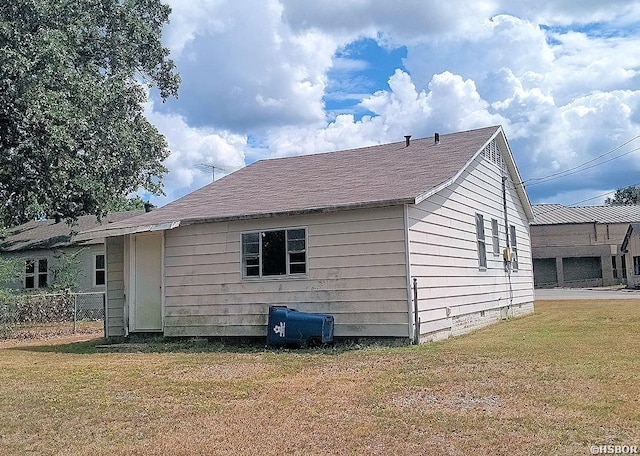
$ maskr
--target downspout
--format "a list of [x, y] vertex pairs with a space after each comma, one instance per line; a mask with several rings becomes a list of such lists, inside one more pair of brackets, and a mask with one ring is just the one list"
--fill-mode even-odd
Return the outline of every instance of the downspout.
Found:
[[407, 290], [408, 321], [408, 336], [411, 343], [416, 345], [416, 339], [415, 335], [416, 331], [414, 324], [414, 305], [412, 305], [411, 280], [411, 273], [409, 232], [408, 215], [408, 205], [405, 203], [403, 210], [404, 227], [405, 249], [406, 276]]
[[414, 324], [415, 330], [414, 340], [414, 344], [419, 345], [420, 343], [420, 321], [418, 305], [418, 291], [417, 278], [413, 277], [413, 292], [414, 312], [414, 316], [415, 320]]

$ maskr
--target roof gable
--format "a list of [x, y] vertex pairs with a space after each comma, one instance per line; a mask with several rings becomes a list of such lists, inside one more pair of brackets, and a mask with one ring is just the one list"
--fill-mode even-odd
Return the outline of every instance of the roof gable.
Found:
[[[507, 152], [505, 156], [508, 168], [516, 170], [501, 127], [493, 126], [475, 130], [441, 135], [437, 144], [433, 137], [413, 140], [407, 145], [405, 141], [355, 149], [283, 158], [261, 160], [220, 179], [155, 211], [109, 227], [110, 235], [169, 228], [180, 224], [246, 218], [268, 217], [278, 215], [338, 210], [362, 207], [375, 207], [411, 203], [415, 203], [433, 190], [447, 185], [469, 165], [487, 143], [499, 136]], [[531, 208], [524, 194], [525, 207]]]
[[636, 236], [640, 235], [640, 223], [630, 223], [620, 248], [621, 252], [622, 252], [626, 253], [628, 249], [628, 244], [630, 239], [634, 232]]

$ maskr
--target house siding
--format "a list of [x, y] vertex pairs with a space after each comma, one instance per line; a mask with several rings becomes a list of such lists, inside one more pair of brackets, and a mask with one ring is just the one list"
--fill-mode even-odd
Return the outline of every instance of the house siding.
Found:
[[125, 335], [125, 322], [124, 315], [125, 309], [124, 244], [124, 236], [107, 238], [105, 245], [106, 250], [107, 270], [107, 285], [105, 325], [106, 331], [105, 337], [116, 337]]
[[[403, 206], [334, 212], [286, 217], [195, 224], [165, 231], [165, 334], [169, 336], [266, 336], [269, 305], [285, 305], [302, 311], [332, 314], [335, 319], [335, 335], [339, 337], [377, 336], [408, 337], [409, 326]], [[302, 277], [241, 278], [241, 233], [291, 227], [307, 227], [307, 275]]]
[[[80, 247], [76, 246], [68, 247], [62, 247], [54, 249], [39, 249], [27, 250], [16, 252], [1, 252], [2, 257], [22, 261], [33, 259], [47, 259], [49, 275], [48, 280], [50, 286], [53, 280], [53, 272], [59, 265], [60, 259], [62, 255], [68, 256], [75, 255], [77, 259], [78, 281], [78, 288], [74, 291], [87, 292], [105, 292], [105, 286], [94, 286], [93, 282], [94, 266], [93, 259], [95, 254], [104, 253], [104, 248], [103, 244], [94, 244]], [[20, 280], [14, 281], [7, 284], [8, 287], [15, 289], [24, 289], [24, 276]]]
[[636, 256], [640, 256], [640, 237], [634, 232], [630, 237], [627, 246], [626, 260], [627, 270], [627, 284], [629, 288], [636, 288], [640, 287], [640, 275], [635, 275], [634, 263], [633, 258]]
[[[504, 318], [533, 311], [533, 276], [528, 219], [511, 181], [507, 181], [507, 202], [508, 224], [516, 226], [519, 269], [510, 275], [504, 270], [502, 252], [506, 245], [506, 240], [502, 196], [501, 169], [482, 157], [477, 157], [453, 184], [416, 205], [408, 205], [410, 275], [417, 280], [421, 340], [436, 340], [470, 331]], [[483, 214], [484, 221], [487, 268], [479, 268], [475, 213]], [[491, 219], [498, 219], [500, 254], [493, 254]]]

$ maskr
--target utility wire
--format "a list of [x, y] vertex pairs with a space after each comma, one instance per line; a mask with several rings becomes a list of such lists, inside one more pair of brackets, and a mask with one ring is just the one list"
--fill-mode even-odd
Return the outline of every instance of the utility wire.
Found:
[[542, 178], [541, 179], [528, 185], [533, 186], [555, 180], [593, 168], [615, 160], [630, 154], [636, 151], [640, 150], [640, 146], [617, 156], [598, 163], [595, 163], [589, 166], [583, 167], [580, 169], [573, 168], [570, 170], [566, 170], [560, 175], [556, 175], [549, 176], [546, 178]]
[[[528, 183], [529, 186], [537, 185], [546, 182], [570, 175], [578, 173], [609, 162], [630, 154], [631, 153], [640, 150], [640, 147], [624, 153], [605, 161], [598, 163], [594, 163], [602, 158], [615, 152], [634, 141], [640, 138], [640, 135], [636, 135], [622, 144], [598, 156], [583, 163], [568, 169], [540, 177], [535, 177], [524, 180], [517, 184], [519, 186], [523, 186]], [[591, 166], [585, 166], [593, 163]]]

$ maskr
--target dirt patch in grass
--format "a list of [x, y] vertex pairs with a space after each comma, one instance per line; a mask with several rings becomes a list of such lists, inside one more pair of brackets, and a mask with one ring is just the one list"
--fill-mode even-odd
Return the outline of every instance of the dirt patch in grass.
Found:
[[538, 302], [534, 315], [501, 323], [461, 337], [415, 347], [343, 347], [297, 351], [165, 345], [162, 350], [102, 351], [94, 348], [101, 340], [86, 341], [79, 337], [51, 342], [0, 342], [0, 454], [76, 454], [85, 455], [209, 454], [232, 455], [331, 454], [442, 454], [449, 455], [486, 454], [588, 454], [590, 444], [640, 445], [640, 386], [636, 380], [640, 365], [639, 301]]

